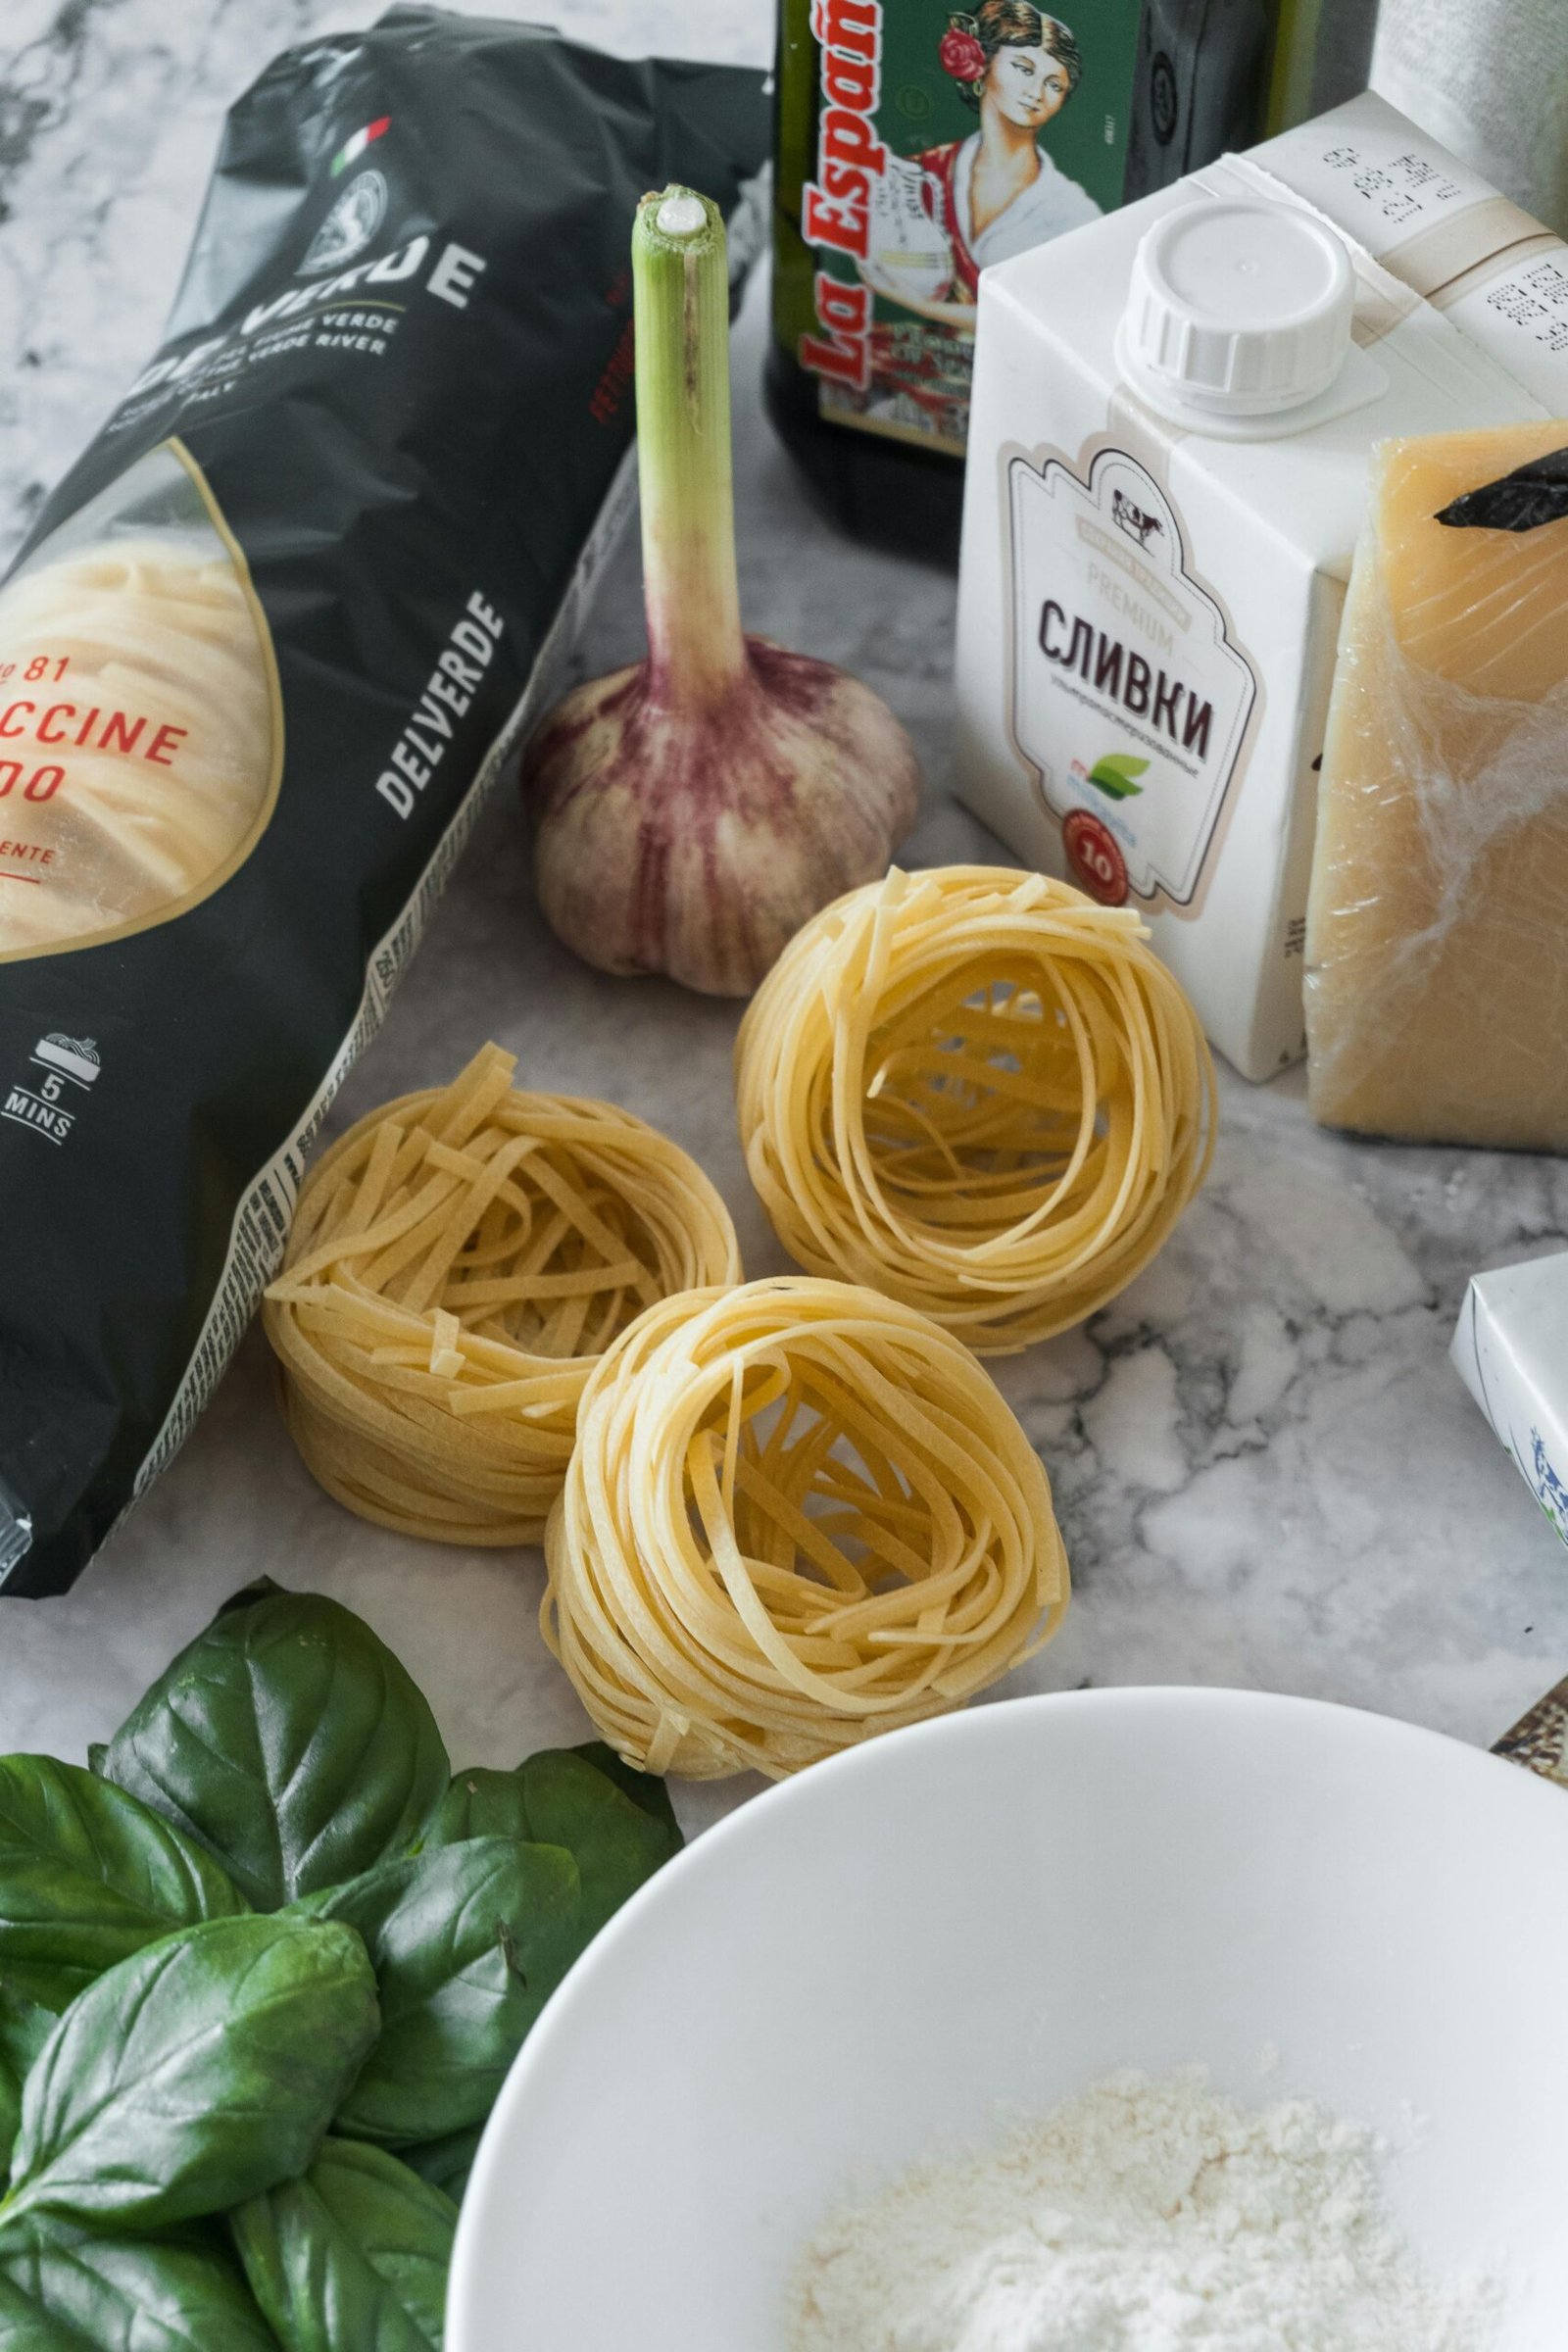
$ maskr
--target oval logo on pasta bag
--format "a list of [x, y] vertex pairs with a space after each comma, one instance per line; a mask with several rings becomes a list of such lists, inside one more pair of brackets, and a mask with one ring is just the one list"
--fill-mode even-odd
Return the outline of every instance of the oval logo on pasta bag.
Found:
[[270, 639], [242, 557], [190, 455], [174, 440], [148, 454], [43, 541], [0, 593], [0, 957], [10, 959], [116, 938], [177, 914], [220, 886], [249, 855], [272, 811], [281, 766], [283, 727]]

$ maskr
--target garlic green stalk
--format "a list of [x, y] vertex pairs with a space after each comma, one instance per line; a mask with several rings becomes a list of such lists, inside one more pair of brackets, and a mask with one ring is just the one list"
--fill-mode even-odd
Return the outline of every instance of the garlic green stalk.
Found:
[[881, 875], [916, 811], [919, 773], [908, 736], [878, 696], [840, 669], [742, 633], [734, 545], [728, 368], [728, 284], [722, 217], [707, 198], [675, 186], [641, 200], [632, 237], [639, 458], [648, 651], [645, 661], [575, 689], [545, 720], [524, 753], [523, 790], [537, 816], [536, 870], [541, 904], [555, 931], [590, 963], [614, 973], [662, 972], [706, 994], [749, 995], [801, 924], [844, 891]]

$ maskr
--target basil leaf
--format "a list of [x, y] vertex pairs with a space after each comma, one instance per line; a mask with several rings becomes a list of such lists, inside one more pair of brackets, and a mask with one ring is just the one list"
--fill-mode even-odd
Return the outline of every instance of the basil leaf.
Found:
[[6, 2352], [97, 2352], [93, 2337], [83, 2337], [78, 2330], [56, 2323], [49, 2313], [12, 2282], [0, 2269], [0, 2344]]
[[31, 2001], [24, 2001], [0, 1984], [0, 2190], [12, 2169], [12, 2148], [22, 2128], [22, 2087], [33, 2068], [33, 2062], [54, 2030], [54, 2015]]
[[520, 1772], [478, 1767], [455, 1775], [425, 1838], [426, 1851], [484, 1837], [507, 1837], [523, 1843], [532, 1841]]
[[399, 2150], [401, 2161], [431, 2185], [440, 2189], [456, 2203], [461, 2204], [484, 2127], [477, 2126], [440, 2138]]
[[521, 1767], [533, 1837], [545, 1843], [564, 1845], [576, 1861], [583, 1882], [589, 1935], [597, 1932], [630, 1894], [680, 1849], [683, 1841], [663, 1782], [637, 1772], [598, 1743], [591, 1749], [541, 1751]]
[[6, 2352], [88, 2352], [93, 2340], [82, 2336], [77, 2330], [57, 2325], [50, 2315], [0, 2272], [0, 2344]]
[[361, 1619], [324, 1597], [272, 1591], [229, 1603], [153, 1685], [110, 1743], [108, 1777], [145, 1801], [216, 1855], [254, 1907], [269, 1911], [315, 1889], [338, 1884], [410, 1847], [441, 1801], [450, 1767], [428, 1704], [399, 1662]]
[[245, 1917], [208, 1922], [145, 1947], [88, 1985], [56, 2026], [26, 2080], [10, 2193], [0, 2205], [0, 2230], [35, 2209], [57, 2210], [74, 2219], [146, 2228], [216, 2212], [306, 2169], [346, 2087], [376, 2034], [374, 1982], [363, 1944], [350, 1929], [303, 1920]]
[[16, 1994], [0, 1984], [0, 2064], [8, 2067], [23, 2081], [57, 2024], [57, 2013], [42, 2005]]
[[264, 1573], [236, 1591], [220, 1603], [215, 1615], [215, 1619], [248, 1607], [258, 1600], [286, 1592], [289, 1589], [279, 1585], [270, 1576]]
[[23, 2086], [34, 2061], [57, 2022], [52, 2012], [0, 1986], [0, 2186], [4, 2183], [21, 2119]]
[[363, 1937], [375, 1973], [382, 2019], [380, 2036], [337, 2112], [337, 2132], [390, 2146], [417, 2143], [484, 2121], [520, 2041], [583, 1943], [580, 1882], [568, 1854], [505, 1838], [480, 1838], [435, 1848], [379, 1869], [345, 1886], [309, 1899], [305, 1909], [315, 1918], [345, 1923]]
[[171, 2243], [144, 2244], [100, 2237], [39, 2217], [0, 2249], [0, 2344], [8, 2352], [276, 2352], [274, 2341], [231, 2257], [209, 2248]]
[[584, 1760], [609, 1779], [653, 1819], [662, 1824], [671, 1841], [671, 1851], [680, 1850], [683, 1840], [665, 1780], [631, 1765], [605, 1741], [593, 1740], [566, 1750], [540, 1750], [539, 1755], [568, 1754]]
[[9, 2175], [11, 2153], [20, 2127], [22, 2098], [22, 2079], [4, 2058], [0, 2058], [0, 2182]]
[[202, 1919], [235, 1915], [249, 1907], [212, 1856], [136, 1798], [80, 1768], [41, 1755], [0, 1756], [0, 1976], [10, 1990], [57, 2010], [65, 2007], [85, 1984], [142, 1945]]
[[681, 1847], [681, 1836], [662, 1782], [635, 1771], [599, 1742], [582, 1749], [542, 1751], [510, 1773], [477, 1768], [455, 1775], [428, 1837], [431, 1845], [497, 1834], [564, 1848], [576, 1862], [583, 1887], [582, 1941], [586, 1942], [637, 1887]]
[[443, 2339], [445, 2293], [457, 2215], [453, 2202], [384, 2151], [359, 2143], [329, 2139], [306, 2176], [243, 2205], [230, 2217], [233, 2233], [251, 2287], [285, 2352], [439, 2352]]

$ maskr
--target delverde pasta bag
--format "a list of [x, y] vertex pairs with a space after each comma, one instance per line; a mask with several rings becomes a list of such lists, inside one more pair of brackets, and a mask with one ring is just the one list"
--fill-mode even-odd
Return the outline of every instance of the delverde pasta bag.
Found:
[[675, 177], [720, 202], [744, 259], [768, 129], [761, 76], [739, 69], [612, 59], [538, 28], [412, 7], [282, 54], [233, 109], [165, 343], [45, 507], [0, 592], [0, 1221], [9, 1239], [0, 1298], [0, 1589], [32, 1595], [62, 1591], [191, 1429], [280, 1256], [308, 1150], [340, 1078], [375, 1029], [491, 782], [538, 703], [631, 487], [629, 229], [639, 194]]

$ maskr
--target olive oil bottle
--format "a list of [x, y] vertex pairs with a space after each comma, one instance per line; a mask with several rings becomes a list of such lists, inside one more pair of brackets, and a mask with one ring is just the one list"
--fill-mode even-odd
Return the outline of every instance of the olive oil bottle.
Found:
[[1070, 20], [1019, 0], [978, 0], [972, 11], [930, 0], [781, 0], [776, 80], [773, 311], [765, 392], [775, 424], [821, 499], [851, 530], [949, 563], [956, 560], [978, 271], [1163, 185], [1261, 132], [1269, 45], [1266, 0], [1065, 0]]

